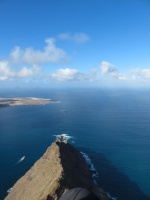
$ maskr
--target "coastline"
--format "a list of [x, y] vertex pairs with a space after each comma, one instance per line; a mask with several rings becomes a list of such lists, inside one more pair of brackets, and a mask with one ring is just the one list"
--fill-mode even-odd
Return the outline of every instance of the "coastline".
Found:
[[67, 142], [68, 138], [65, 134], [61, 134], [63, 135], [58, 136], [55, 142], [51, 144], [41, 158], [35, 162], [33, 166], [15, 183], [8, 194], [5, 199], [10, 200], [15, 199], [26, 200], [30, 199], [37, 200], [37, 199], [42, 200], [49, 200], [47, 199], [55, 200], [59, 199], [61, 196], [69, 190], [75, 188], [84, 188], [88, 189], [92, 191], [102, 200], [109, 200], [107, 193], [103, 189], [98, 187], [98, 185], [94, 183], [92, 174], [93, 174], [86, 161], [82, 154], [75, 148]]
[[29, 97], [23, 97], [21, 98], [0, 98], [0, 107], [13, 106], [31, 105], [43, 105], [52, 103], [56, 103], [59, 101], [53, 101], [55, 100], [41, 98]]

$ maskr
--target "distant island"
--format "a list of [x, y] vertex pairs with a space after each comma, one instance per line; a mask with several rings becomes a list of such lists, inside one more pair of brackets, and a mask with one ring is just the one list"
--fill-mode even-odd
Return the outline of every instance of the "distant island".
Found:
[[40, 98], [28, 97], [25, 97], [21, 98], [0, 98], [0, 107], [11, 106], [15, 106], [30, 105], [43, 105], [52, 103], [56, 103], [59, 101], [53, 101], [55, 100]]

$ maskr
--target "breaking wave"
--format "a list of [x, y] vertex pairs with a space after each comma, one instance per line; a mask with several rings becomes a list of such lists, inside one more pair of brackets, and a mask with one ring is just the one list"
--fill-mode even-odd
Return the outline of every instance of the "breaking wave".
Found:
[[73, 141], [74, 137], [67, 134], [61, 134], [59, 135], [52, 135], [56, 137], [61, 136], [68, 141], [72, 143], [75, 143], [74, 139]]
[[94, 165], [89, 157], [86, 153], [82, 152], [80, 152], [84, 158], [87, 164], [92, 172], [92, 177], [95, 184], [97, 184], [96, 178], [100, 177], [99, 176], [99, 175], [95, 167], [94, 166]]
[[[95, 184], [98, 185], [97, 181], [96, 180], [99, 176], [99, 175], [94, 165], [89, 157], [86, 153], [82, 152], [80, 152], [84, 158], [87, 164], [92, 172], [92, 177]], [[117, 200], [117, 197], [115, 197], [111, 196], [111, 194], [107, 192], [107, 195], [110, 200]]]
[[111, 194], [107, 192], [107, 195], [110, 200], [118, 200], [117, 197], [115, 197], [111, 196]]
[[12, 190], [12, 188], [9, 188], [7, 191], [7, 193], [10, 193]]

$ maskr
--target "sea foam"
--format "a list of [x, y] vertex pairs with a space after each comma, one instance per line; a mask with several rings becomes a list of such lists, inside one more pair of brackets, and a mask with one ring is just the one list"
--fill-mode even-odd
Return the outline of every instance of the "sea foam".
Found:
[[52, 135], [55, 136], [57, 138], [59, 136], [61, 136], [68, 141], [73, 142], [71, 143], [75, 143], [73, 139], [74, 139], [74, 137], [64, 133], [63, 134], [57, 135]]
[[[82, 152], [80, 152], [86, 161], [87, 164], [92, 172], [92, 177], [95, 184], [98, 185], [97, 180], [96, 180], [99, 176], [99, 175], [94, 165], [89, 157], [86, 153]], [[117, 197], [113, 197], [110, 193], [107, 192], [107, 195], [110, 200], [118, 200]]]
[[99, 176], [99, 175], [94, 165], [89, 157], [86, 153], [82, 152], [80, 152], [84, 158], [87, 164], [92, 172], [92, 177], [95, 184], [97, 184], [96, 178], [100, 177]]
[[107, 195], [110, 200], [118, 200], [117, 197], [113, 197], [110, 193], [107, 192]]

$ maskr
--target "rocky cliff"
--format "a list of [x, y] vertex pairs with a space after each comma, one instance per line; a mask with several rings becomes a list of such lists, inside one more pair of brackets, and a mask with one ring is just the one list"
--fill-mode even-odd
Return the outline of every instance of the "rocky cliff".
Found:
[[60, 141], [56, 141], [50, 146], [44, 154], [31, 168], [25, 175], [18, 180], [5, 200], [57, 200], [64, 193], [70, 189], [77, 187], [81, 187], [93, 190], [98, 195], [100, 200], [108, 200], [106, 193], [95, 185], [92, 180], [92, 173], [89, 169], [85, 160], [79, 151], [74, 148], [73, 146], [68, 143]]

